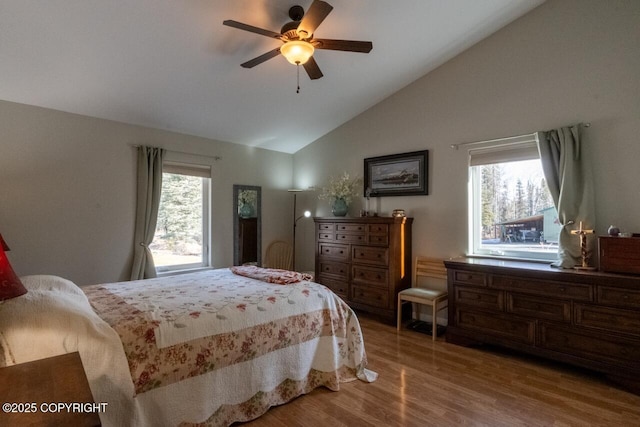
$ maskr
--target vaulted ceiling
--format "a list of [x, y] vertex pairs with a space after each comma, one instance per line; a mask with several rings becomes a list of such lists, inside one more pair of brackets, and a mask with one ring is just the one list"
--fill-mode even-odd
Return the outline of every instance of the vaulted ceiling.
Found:
[[293, 153], [384, 99], [537, 6], [545, 0], [326, 0], [335, 8], [316, 31], [315, 36], [321, 38], [373, 41], [373, 49], [369, 54], [317, 50], [314, 56], [325, 77], [313, 81], [300, 69], [300, 93], [296, 93], [296, 68], [280, 55], [251, 69], [240, 68], [240, 64], [279, 46], [280, 41], [222, 25], [223, 20], [230, 19], [277, 32], [289, 20], [288, 9], [295, 4], [308, 8], [312, 0], [3, 0], [0, 6], [0, 99], [285, 152]]

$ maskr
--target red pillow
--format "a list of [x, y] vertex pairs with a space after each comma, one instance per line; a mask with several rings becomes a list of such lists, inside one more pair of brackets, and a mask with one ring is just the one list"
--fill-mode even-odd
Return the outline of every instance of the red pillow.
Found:
[[15, 273], [10, 264], [2, 245], [0, 245], [0, 301], [13, 298], [24, 294], [28, 291], [23, 285], [18, 277]]

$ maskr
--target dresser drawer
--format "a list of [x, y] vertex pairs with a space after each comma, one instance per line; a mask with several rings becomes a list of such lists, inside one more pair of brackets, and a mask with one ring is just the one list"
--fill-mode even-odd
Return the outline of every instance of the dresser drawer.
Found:
[[370, 284], [376, 286], [385, 287], [383, 288], [388, 289], [388, 270], [384, 269], [367, 267], [357, 266], [352, 266], [352, 283]]
[[351, 300], [355, 302], [372, 306], [384, 308], [387, 308], [389, 304], [389, 293], [387, 289], [378, 288], [365, 285], [352, 284], [351, 290], [352, 290]]
[[359, 234], [364, 235], [365, 233], [366, 225], [364, 224], [337, 224], [336, 228], [338, 233], [347, 234]]
[[349, 259], [349, 247], [346, 245], [331, 244], [323, 243], [319, 243], [319, 254], [323, 257], [337, 259], [335, 260], [348, 261]]
[[362, 246], [352, 246], [352, 262], [382, 266], [389, 266], [389, 252], [387, 248], [372, 247]]
[[335, 228], [334, 224], [329, 224], [319, 223], [317, 226], [318, 231], [331, 232], [332, 232], [336, 229]]
[[336, 241], [340, 242], [341, 243], [353, 243], [360, 244], [365, 242], [365, 236], [363, 233], [362, 235], [358, 234], [345, 234], [337, 233], [336, 236]]
[[369, 234], [381, 234], [388, 235], [389, 231], [389, 228], [387, 224], [368, 224], [366, 229]]
[[387, 224], [368, 224], [366, 237], [367, 235], [366, 243], [370, 245], [383, 246], [388, 246], [389, 242], [389, 232]]
[[640, 308], [640, 290], [625, 289], [605, 286], [598, 286], [597, 294], [598, 302], [604, 304], [623, 307]]
[[334, 276], [341, 279], [348, 280], [348, 270], [349, 272], [348, 264], [330, 261], [320, 261], [319, 266], [319, 275], [329, 275]]
[[599, 362], [610, 363], [618, 368], [623, 367], [632, 368], [636, 371], [640, 369], [640, 340], [626, 338], [612, 334], [600, 333], [592, 331], [582, 331], [566, 326], [541, 322], [539, 326], [540, 330], [540, 347], [559, 352]]
[[485, 313], [456, 308], [456, 326], [470, 330], [475, 330], [480, 332], [498, 336], [527, 344], [533, 344], [535, 341], [535, 319], [522, 319], [500, 314]]
[[317, 282], [327, 287], [339, 296], [345, 300], [348, 296], [348, 285], [346, 281], [342, 281], [334, 279], [322, 274], [318, 277]]
[[498, 311], [503, 311], [504, 307], [504, 293], [500, 291], [484, 289], [482, 288], [462, 286], [456, 286], [454, 296], [456, 305], [478, 307]]
[[383, 246], [388, 246], [389, 240], [388, 241], [388, 236], [387, 234], [383, 235], [378, 235], [368, 234], [366, 237], [366, 243], [370, 245]]
[[320, 241], [331, 241], [335, 240], [334, 238], [334, 234], [333, 232], [319, 231], [317, 234], [317, 239]]
[[453, 279], [454, 283], [459, 284], [475, 285], [482, 286], [486, 286], [486, 276], [484, 273], [463, 271], [464, 270], [452, 270]]
[[571, 318], [571, 305], [570, 301], [536, 297], [520, 294], [506, 293], [507, 303], [507, 312], [525, 316], [548, 320], [553, 320], [563, 322], [570, 322]]
[[510, 291], [517, 291], [523, 293], [542, 296], [547, 296], [564, 298], [582, 301], [593, 301], [593, 288], [588, 285], [549, 281], [545, 281], [507, 276], [494, 275], [488, 287]]
[[576, 325], [623, 333], [632, 334], [640, 339], [640, 311], [627, 310], [616, 308], [592, 305], [576, 304], [574, 307]]

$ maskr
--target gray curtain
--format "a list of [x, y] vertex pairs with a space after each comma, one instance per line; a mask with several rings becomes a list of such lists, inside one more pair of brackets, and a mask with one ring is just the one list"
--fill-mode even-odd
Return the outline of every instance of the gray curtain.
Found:
[[134, 257], [131, 274], [131, 280], [135, 280], [156, 277], [155, 265], [152, 254], [148, 247], [153, 239], [156, 227], [161, 194], [162, 180], [162, 165], [166, 150], [160, 148], [139, 146], [137, 156], [137, 201], [134, 240]]
[[[548, 186], [558, 212], [558, 218], [562, 227], [560, 232], [559, 241], [558, 260], [552, 265], [563, 268], [570, 268], [581, 264], [580, 241], [578, 235], [571, 235], [571, 230], [577, 229], [581, 220], [584, 229], [595, 229], [595, 217], [592, 181], [589, 168], [586, 164], [581, 145], [581, 132], [582, 124], [543, 132], [539, 132], [538, 145], [542, 166]], [[594, 238], [587, 237], [588, 246], [592, 255], [595, 247]]]

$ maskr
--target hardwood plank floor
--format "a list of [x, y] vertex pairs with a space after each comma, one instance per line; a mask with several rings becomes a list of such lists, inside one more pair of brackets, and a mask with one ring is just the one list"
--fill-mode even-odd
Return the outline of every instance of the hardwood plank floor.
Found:
[[358, 381], [342, 384], [339, 392], [332, 392], [324, 388], [318, 389], [287, 404], [273, 408], [257, 420], [245, 424], [255, 427], [306, 426], [459, 426], [640, 426], [640, 396], [624, 391], [594, 372], [495, 348], [466, 348], [447, 343], [440, 337], [434, 344], [430, 336], [404, 329], [398, 335], [395, 328], [359, 314], [370, 368], [379, 374], [378, 381], [368, 384]]

